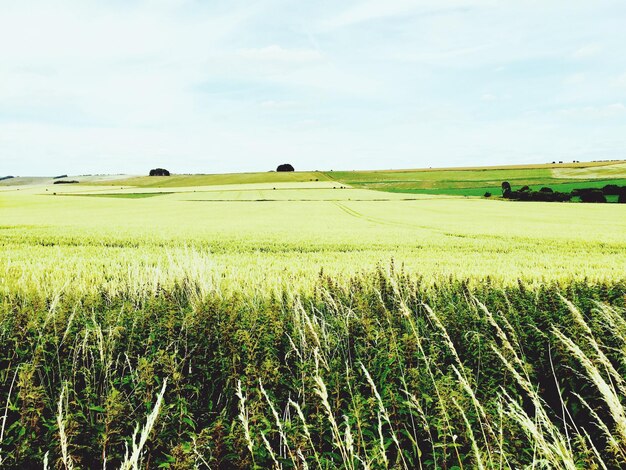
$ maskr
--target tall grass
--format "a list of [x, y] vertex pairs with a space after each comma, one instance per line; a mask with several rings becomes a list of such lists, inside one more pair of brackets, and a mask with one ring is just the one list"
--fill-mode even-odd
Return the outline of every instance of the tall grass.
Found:
[[444, 283], [427, 283], [392, 266], [344, 280], [323, 274], [307, 289], [286, 288], [262, 291], [225, 292], [197, 272], [182, 270], [166, 282], [149, 283], [148, 276], [136, 275], [135, 291], [74, 285], [36, 296], [3, 294], [0, 303], [0, 460], [5, 468], [45, 467], [56, 468], [483, 468], [615, 468], [626, 465], [626, 283], [622, 281], [503, 286], [450, 279]]

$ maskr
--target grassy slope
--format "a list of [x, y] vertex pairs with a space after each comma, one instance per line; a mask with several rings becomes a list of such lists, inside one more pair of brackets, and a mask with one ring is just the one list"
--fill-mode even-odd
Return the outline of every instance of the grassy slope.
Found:
[[495, 167], [456, 169], [382, 171], [334, 172], [328, 174], [338, 181], [355, 187], [394, 192], [444, 194], [474, 196], [481, 195], [488, 191], [497, 194], [502, 181], [509, 181], [514, 187], [526, 185], [533, 187], [549, 186], [562, 191], [576, 187], [595, 186], [612, 183], [618, 184], [626, 178], [626, 165], [622, 162], [597, 162], [593, 163], [534, 166]]
[[323, 173], [318, 172], [265, 172], [261, 173], [206, 174], [190, 175], [173, 175], [169, 177], [152, 177], [146, 176], [130, 178], [116, 181], [116, 185], [143, 187], [165, 187], [169, 188], [178, 187], [186, 187], [220, 185], [233, 184], [247, 184], [262, 183], [295, 182], [326, 181], [330, 179]]
[[70, 193], [66, 195], [69, 195], [83, 197], [109, 197], [113, 198], [136, 199], [141, 199], [151, 197], [159, 196], [169, 194], [173, 194], [168, 192], [145, 192], [143, 193], [109, 193], [87, 194], [74, 194]]
[[16, 177], [8, 179], [0, 180], [0, 187], [32, 186], [51, 185], [56, 181], [61, 180], [77, 180], [81, 183], [94, 184], [117, 184], [116, 181], [128, 178], [128, 175], [69, 175], [68, 177], [60, 178], [31, 176], [21, 177]]
[[[397, 192], [481, 196], [485, 191], [496, 192], [502, 181], [508, 181], [514, 186], [552, 186], [570, 183], [583, 183], [595, 180], [603, 182], [616, 179], [626, 179], [626, 161], [613, 161], [611, 162], [596, 162], [532, 165], [517, 165], [494, 167], [477, 167], [438, 169], [392, 170], [370, 171], [332, 172], [274, 172], [190, 175], [186, 174], [175, 175], [168, 177], [154, 177], [144, 176], [124, 178], [119, 176], [111, 177], [77, 177], [81, 183], [101, 185], [130, 186], [138, 188], [184, 188], [227, 185], [320, 182], [335, 182], [352, 185], [357, 188]], [[16, 178], [0, 182], [0, 186], [50, 184], [53, 180], [49, 178]]]

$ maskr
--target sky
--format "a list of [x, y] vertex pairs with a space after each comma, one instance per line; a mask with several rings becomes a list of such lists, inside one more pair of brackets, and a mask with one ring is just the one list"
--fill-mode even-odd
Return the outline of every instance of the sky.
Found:
[[209, 173], [267, 171], [288, 162], [298, 170], [383, 169], [625, 159], [626, 151], [626, 3], [622, 0], [500, 0], [314, 0], [105, 0], [0, 0], [0, 175], [112, 174], [117, 173], [143, 174], [158, 166], [176, 173]]

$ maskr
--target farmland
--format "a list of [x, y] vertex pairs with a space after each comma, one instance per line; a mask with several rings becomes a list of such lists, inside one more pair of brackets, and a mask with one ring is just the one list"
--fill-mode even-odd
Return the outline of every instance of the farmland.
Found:
[[520, 187], [526, 185], [533, 187], [552, 186], [564, 191], [582, 187], [600, 187], [607, 184], [625, 185], [626, 169], [626, 161], [611, 161], [593, 163], [498, 167], [455, 169], [408, 170], [353, 172], [333, 172], [329, 174], [337, 180], [355, 187], [386, 191], [431, 194], [444, 194], [474, 196], [481, 196], [486, 192], [499, 193], [501, 181], [508, 181], [511, 185]]
[[626, 316], [626, 206], [617, 204], [520, 203], [464, 196], [510, 181], [512, 185], [597, 185], [626, 179], [621, 162], [606, 165], [390, 172], [312, 172], [152, 177], [84, 178], [76, 185], [53, 185], [51, 180], [2, 181], [0, 188], [0, 406], [0, 464], [12, 468], [47, 465], [62, 468], [188, 468], [518, 468], [529, 465], [557, 468], [614, 468], [626, 463]]

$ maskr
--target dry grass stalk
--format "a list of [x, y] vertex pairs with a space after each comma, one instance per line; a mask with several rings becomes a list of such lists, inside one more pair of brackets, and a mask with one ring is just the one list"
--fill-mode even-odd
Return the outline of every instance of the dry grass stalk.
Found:
[[382, 427], [382, 423], [381, 416], [380, 412], [377, 413], [378, 425], [378, 430], [379, 440], [380, 452], [383, 462], [385, 468], [389, 468], [389, 463], [384, 443], [384, 437]]
[[243, 427], [244, 431], [244, 436], [247, 444], [248, 450], [250, 451], [254, 464], [254, 443], [250, 434], [249, 425], [248, 412], [245, 406], [246, 398], [243, 394], [241, 386], [241, 380], [238, 380], [237, 386], [236, 395], [239, 399], [239, 413], [238, 417]]
[[[429, 358], [423, 347], [422, 338], [419, 333], [415, 324], [412, 313], [403, 301], [400, 305], [402, 315], [407, 319], [412, 332], [417, 342], [418, 350], [425, 365], [430, 379], [433, 385], [437, 398], [437, 403], [438, 403], [446, 426], [449, 434], [451, 435], [452, 426], [449, 413], [445, 401], [444, 401], [437, 381], [433, 369], [430, 364]], [[454, 451], [458, 462], [462, 462], [461, 457], [457, 446], [453, 446]], [[433, 452], [434, 459], [436, 463], [435, 453]]]
[[281, 470], [282, 468], [275, 455], [272, 448], [263, 431], [260, 432], [260, 434], [263, 442], [271, 458], [273, 463], [276, 470]]
[[65, 383], [62, 388], [58, 403], [57, 412], [57, 419], [62, 457], [62, 463], [67, 470], [74, 470], [73, 462], [68, 450], [68, 437], [66, 433], [63, 405], [65, 396], [67, 392], [67, 388]]
[[[479, 418], [479, 423], [481, 432], [489, 457], [489, 461], [492, 461], [491, 449], [489, 445], [490, 439], [496, 439], [496, 435], [488, 420], [486, 412], [482, 404], [478, 401], [465, 372], [465, 369], [456, 349], [445, 327], [439, 318], [431, 308], [426, 304], [422, 304], [430, 318], [439, 330], [443, 336], [445, 343], [452, 354], [458, 367], [451, 366], [456, 375], [462, 387], [470, 397], [473, 405]], [[489, 435], [489, 439], [484, 429], [486, 428]], [[473, 438], [473, 432], [471, 437]]]
[[[622, 448], [626, 450], [626, 410], [624, 406], [621, 402], [621, 397], [616, 388], [607, 382], [602, 375], [599, 369], [587, 355], [570, 339], [559, 330], [553, 327], [553, 331], [556, 336], [582, 365], [591, 381], [595, 386], [604, 400], [615, 423], [615, 428], [617, 432]], [[600, 358], [600, 362], [604, 365], [604, 360]]]
[[303, 413], [301, 408], [299, 404], [290, 399], [289, 403], [296, 411], [299, 417], [302, 422], [305, 435], [314, 454], [315, 459], [318, 466], [318, 468], [322, 468], [321, 463], [319, 459], [319, 456], [314, 446], [310, 432]]
[[281, 421], [279, 417], [278, 413], [269, 397], [262, 384], [261, 380], [259, 380], [259, 384], [261, 392], [269, 406], [272, 413], [274, 417], [276, 424], [278, 428], [281, 439], [284, 443], [294, 467], [297, 468], [296, 459], [289, 445], [289, 442]]
[[5, 410], [2, 419], [2, 425], [0, 428], [0, 468], [2, 467], [4, 459], [3, 460], [2, 444], [3, 442], [6, 423], [8, 417], [8, 413], [12, 391], [20, 368], [18, 364], [14, 373], [9, 389], [7, 396], [7, 402], [5, 406]]
[[[354, 462], [350, 458], [344, 442], [341, 437], [341, 433], [332, 411], [332, 409], [328, 400], [328, 394], [326, 386], [319, 373], [318, 361], [316, 361], [316, 375], [313, 377], [316, 385], [315, 392], [321, 400], [324, 409], [330, 424], [332, 433], [335, 443], [339, 450], [344, 464], [349, 469], [354, 469]], [[316, 352], [316, 359], [318, 356]]]
[[511, 397], [505, 392], [503, 392], [507, 400], [508, 409], [504, 412], [518, 423], [530, 440], [535, 446], [536, 450], [552, 468], [568, 470], [575, 470], [578, 468], [574, 457], [568, 444], [567, 440], [548, 418], [542, 406], [536, 401], [536, 397], [532, 397], [535, 407], [536, 415], [534, 419], [530, 417], [520, 405]]
[[404, 468], [408, 469], [409, 468], [406, 461], [402, 451], [402, 447], [401, 447], [395, 431], [392, 424], [388, 413], [385, 407], [382, 399], [373, 380], [362, 362], [360, 365], [373, 392], [377, 400], [379, 406], [379, 410], [382, 415], [387, 423], [390, 429], [392, 439], [395, 444], [397, 448], [403, 464]]
[[147, 418], [138, 442], [135, 440], [139, 431], [139, 425], [137, 425], [132, 437], [132, 452], [130, 456], [128, 454], [128, 449], [127, 449], [125, 458], [120, 467], [120, 470], [138, 470], [141, 454], [158, 417], [167, 385], [167, 377], [163, 382], [162, 386], [153, 409]]
[[484, 470], [485, 466], [481, 455], [470, 423], [463, 409], [453, 397], [452, 401], [457, 408], [461, 415], [465, 423], [468, 436], [471, 443], [472, 450], [476, 461], [476, 465], [479, 470]]

